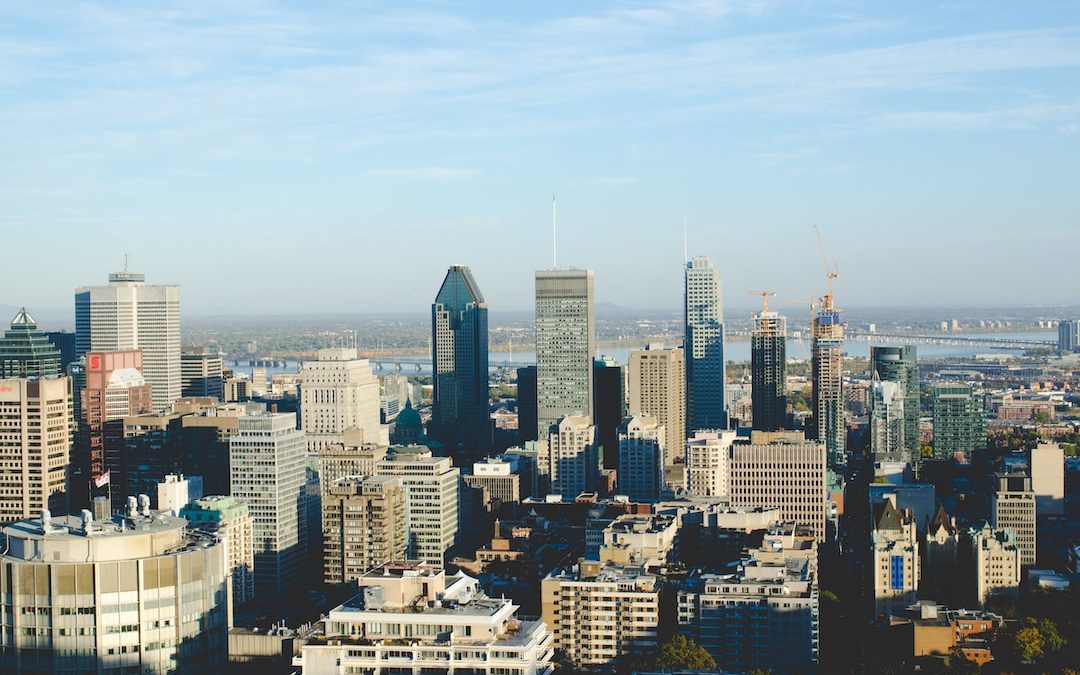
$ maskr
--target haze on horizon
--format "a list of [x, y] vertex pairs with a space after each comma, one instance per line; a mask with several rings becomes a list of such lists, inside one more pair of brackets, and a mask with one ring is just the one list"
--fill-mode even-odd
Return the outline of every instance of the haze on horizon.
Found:
[[587, 11], [575, 3], [452, 5], [433, 2], [385, 6], [239, 0], [211, 4], [193, 0], [153, 6], [131, 1], [61, 7], [17, 0], [0, 6], [0, 133], [6, 157], [0, 168], [0, 230], [8, 255], [2, 305], [69, 308], [75, 287], [102, 283], [127, 255], [149, 283], [180, 283], [185, 314], [425, 312], [449, 264], [469, 264], [493, 311], [532, 308], [533, 270], [551, 265], [551, 194], [558, 194], [559, 263], [596, 270], [597, 300], [625, 307], [680, 308], [684, 217], [691, 255], [710, 255], [720, 270], [730, 308], [753, 306], [748, 289], [772, 289], [785, 299], [817, 297], [826, 287], [811, 223], [821, 226], [829, 255], [838, 262], [837, 301], [842, 306], [1021, 306], [1076, 303], [1075, 252], [1080, 249], [1080, 85], [1080, 6], [1066, 2], [925, 4], [711, 0], [600, 3]]

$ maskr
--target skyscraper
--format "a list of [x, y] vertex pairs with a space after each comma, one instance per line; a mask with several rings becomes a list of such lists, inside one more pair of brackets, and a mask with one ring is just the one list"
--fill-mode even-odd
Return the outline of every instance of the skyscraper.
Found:
[[619, 427], [627, 412], [625, 368], [612, 357], [604, 356], [594, 360], [593, 373], [594, 384], [593, 401], [593, 417], [596, 427], [596, 440], [601, 456], [602, 466], [606, 468], [617, 468], [619, 449]]
[[870, 451], [875, 461], [910, 461], [912, 449], [905, 446], [904, 439], [904, 404], [903, 391], [900, 384], [892, 381], [882, 381], [874, 379], [870, 393]]
[[686, 366], [685, 351], [681, 348], [665, 349], [662, 344], [649, 344], [645, 350], [630, 351], [628, 370], [628, 410], [631, 415], [643, 413], [655, 416], [666, 429], [664, 467], [670, 467], [683, 462], [686, 436]]
[[753, 326], [751, 338], [751, 352], [752, 408], [753, 430], [774, 431], [785, 427], [787, 403], [786, 390], [786, 318], [773, 311], [769, 311], [766, 302], [761, 313], [753, 315]]
[[519, 441], [523, 443], [530, 441], [536, 441], [538, 437], [537, 412], [537, 396], [536, 365], [516, 368], [518, 420]]
[[846, 428], [844, 423], [845, 401], [843, 389], [843, 365], [844, 325], [840, 311], [835, 308], [831, 291], [822, 298], [822, 303], [812, 322], [812, 400], [814, 439], [825, 443], [829, 468], [834, 469], [846, 465]]
[[538, 438], [546, 438], [550, 427], [562, 417], [576, 412], [591, 416], [593, 388], [593, 359], [595, 350], [594, 275], [590, 270], [555, 270], [537, 270], [535, 279], [536, 307], [537, 415]]
[[58, 376], [61, 372], [61, 353], [48, 338], [46, 334], [38, 329], [36, 322], [24, 307], [15, 316], [11, 321], [10, 328], [0, 340], [0, 378], [38, 378]]
[[951, 458], [958, 452], [963, 453], [970, 460], [975, 453], [986, 449], [986, 423], [982, 403], [969, 384], [955, 382], [940, 382], [935, 385], [933, 391], [933, 455], [938, 458]]
[[0, 467], [0, 524], [8, 524], [38, 515], [43, 508], [60, 513], [67, 509], [67, 474], [72, 444], [72, 386], [70, 377], [44, 379], [0, 379]]
[[329, 348], [318, 350], [316, 360], [303, 362], [300, 402], [302, 426], [306, 434], [308, 451], [316, 453], [327, 444], [343, 442], [345, 430], [358, 429], [363, 433], [362, 442], [388, 444], [388, 430], [381, 425], [379, 409], [380, 400], [379, 383], [367, 359], [360, 359], [355, 348]]
[[223, 364], [221, 355], [205, 347], [187, 347], [182, 349], [181, 356], [181, 391], [183, 397], [212, 397], [218, 400], [224, 400], [224, 390]]
[[140, 349], [143, 353], [143, 373], [152, 390], [154, 410], [164, 410], [181, 395], [180, 295], [178, 285], [145, 285], [145, 275], [126, 271], [109, 274], [109, 285], [78, 289], [75, 294], [76, 355], [80, 356], [90, 351], [110, 352]]
[[619, 492], [636, 502], [653, 502], [659, 500], [664, 487], [665, 428], [658, 418], [649, 414], [636, 413], [626, 419], [619, 429], [619, 459], [618, 474]]
[[1076, 351], [1080, 346], [1080, 320], [1060, 320], [1058, 328], [1058, 348], [1063, 351]]
[[898, 382], [901, 386], [904, 403], [904, 446], [917, 457], [919, 452], [920, 389], [916, 347], [912, 345], [904, 346], [872, 346], [870, 363], [871, 379], [875, 375], [882, 381]]
[[488, 358], [488, 307], [469, 268], [461, 265], [453, 265], [449, 269], [432, 306], [432, 333], [433, 391], [432, 417], [428, 432], [430, 437], [452, 447], [464, 447], [473, 454], [491, 447], [493, 439], [493, 427], [490, 417]]
[[723, 308], [719, 276], [710, 258], [699, 255], [686, 263], [685, 272], [684, 306], [686, 365], [687, 431], [726, 428], [724, 338]]
[[434, 457], [426, 446], [397, 446], [376, 464], [376, 475], [398, 477], [404, 497], [406, 550], [409, 558], [440, 566], [446, 561], [448, 553], [459, 538], [459, 518], [460, 470], [446, 457]]
[[301, 527], [302, 491], [306, 481], [304, 432], [296, 429], [295, 413], [266, 413], [240, 417], [237, 434], [230, 438], [231, 495], [247, 503], [254, 522], [254, 584], [256, 596], [266, 599], [282, 598], [298, 580], [306, 554], [305, 528]]

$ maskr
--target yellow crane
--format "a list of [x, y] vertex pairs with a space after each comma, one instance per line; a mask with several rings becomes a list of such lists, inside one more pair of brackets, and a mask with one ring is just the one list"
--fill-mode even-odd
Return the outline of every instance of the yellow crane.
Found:
[[822, 300], [822, 308], [827, 311], [834, 311], [834, 306], [833, 283], [834, 279], [838, 277], [838, 266], [834, 261], [830, 267], [830, 262], [825, 250], [820, 229], [815, 223], [813, 226], [827, 279], [828, 288], [827, 295]]
[[753, 295], [761, 296], [763, 305], [762, 312], [763, 313], [769, 312], [768, 301], [769, 297], [776, 296], [776, 292], [771, 291], [751, 290], [748, 294]]

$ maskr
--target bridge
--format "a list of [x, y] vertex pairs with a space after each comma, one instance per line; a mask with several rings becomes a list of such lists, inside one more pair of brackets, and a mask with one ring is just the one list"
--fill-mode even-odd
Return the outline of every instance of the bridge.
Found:
[[[370, 357], [369, 360], [374, 370], [379, 371], [394, 369], [398, 371], [413, 370], [419, 372], [425, 369], [432, 370], [432, 362], [430, 356], [400, 356], [398, 357]], [[489, 358], [489, 370], [496, 370], [502, 368], [515, 368], [532, 366], [536, 363], [529, 362], [502, 360], [493, 360]]]
[[870, 342], [897, 342], [909, 344], [974, 345], [1005, 349], [1023, 349], [1056, 348], [1058, 342], [1050, 340], [1042, 340], [1018, 337], [1012, 338], [991, 337], [975, 335], [923, 335], [876, 333], [850, 333], [845, 337], [850, 340], [856, 340]]

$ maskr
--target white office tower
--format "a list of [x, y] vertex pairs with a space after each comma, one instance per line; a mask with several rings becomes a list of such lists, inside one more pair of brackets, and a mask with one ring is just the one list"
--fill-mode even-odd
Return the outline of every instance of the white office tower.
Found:
[[459, 521], [460, 470], [452, 466], [450, 458], [433, 456], [426, 446], [393, 446], [386, 458], [376, 463], [376, 476], [398, 476], [405, 499], [405, 512], [406, 544], [409, 558], [440, 566], [457, 540]]
[[213, 536], [187, 530], [186, 520], [151, 511], [145, 495], [122, 516], [110, 521], [95, 521], [88, 510], [80, 516], [51, 516], [47, 510], [37, 519], [21, 521], [2, 530], [7, 542], [0, 556], [0, 578], [6, 591], [2, 618], [6, 629], [0, 632], [0, 673], [225, 673], [229, 624], [229, 580], [224, 545]]
[[910, 509], [898, 510], [895, 505], [896, 495], [888, 494], [883, 502], [872, 505], [872, 522], [870, 567], [873, 583], [874, 616], [886, 622], [890, 614], [897, 613], [915, 603], [920, 581], [920, 559], [915, 520]]
[[324, 622], [324, 632], [307, 641], [291, 664], [305, 675], [339, 675], [343, 673], [410, 673], [433, 675], [552, 675], [553, 638], [542, 621], [517, 619], [515, 615], [518, 608], [510, 599], [487, 597], [476, 580], [461, 572], [448, 578], [442, 569], [396, 562], [374, 570], [357, 580], [359, 595], [330, 611]]
[[648, 658], [655, 656], [659, 641], [663, 585], [657, 576], [644, 573], [639, 566], [627, 567], [583, 560], [570, 568], [555, 570], [541, 581], [541, 600], [543, 620], [554, 634], [556, 646], [575, 667], [608, 666], [617, 659]]
[[596, 349], [594, 303], [594, 276], [591, 270], [541, 270], [536, 272], [535, 282], [537, 410], [537, 438], [546, 438], [550, 427], [563, 417], [581, 411], [589, 413], [593, 410], [593, 359]]
[[883, 381], [875, 379], [871, 385], [870, 398], [870, 448], [874, 461], [908, 461], [911, 457], [909, 448], [905, 448], [904, 390], [900, 383], [892, 381]]
[[992, 607], [997, 608], [1003, 605], [1014, 605], [1017, 601], [1021, 575], [1020, 550], [1009, 530], [993, 530], [988, 523], [984, 523], [981, 529], [972, 528], [968, 533], [971, 550], [971, 559], [974, 566], [975, 600], [980, 608]]
[[720, 497], [729, 495], [730, 487], [730, 471], [729, 460], [731, 447], [737, 436], [735, 431], [700, 430], [692, 433], [686, 444], [686, 466], [687, 488], [691, 495], [707, 497]]
[[660, 499], [664, 486], [664, 466], [665, 428], [654, 415], [636, 414], [625, 419], [618, 432], [619, 445], [618, 478], [619, 493], [628, 496], [631, 501], [640, 502], [654, 502]]
[[1035, 493], [1036, 509], [1037, 515], [1063, 515], [1065, 490], [1064, 452], [1057, 443], [1039, 443], [1036, 448], [1031, 450], [1029, 463], [1032, 480], [1032, 489]]
[[39, 514], [43, 508], [59, 512], [67, 510], [68, 490], [67, 473], [71, 460], [74, 426], [72, 418], [72, 379], [66, 376], [52, 379], [0, 379], [0, 466], [0, 524], [7, 524]]
[[730, 466], [730, 498], [732, 506], [778, 508], [783, 521], [808, 527], [819, 542], [824, 542], [826, 517], [831, 507], [827, 494], [826, 452], [823, 444], [804, 440], [801, 432], [766, 432], [754, 431], [749, 444], [738, 442], [731, 445]]
[[548, 431], [548, 468], [550, 472], [551, 493], [572, 499], [584, 492], [592, 491], [596, 485], [599, 469], [599, 455], [595, 441], [595, 430], [590, 415], [579, 414], [567, 415], [551, 426]]
[[255, 592], [258, 597], [266, 599], [283, 597], [299, 579], [306, 555], [306, 528], [302, 527], [301, 498], [306, 481], [306, 448], [304, 432], [295, 429], [295, 413], [268, 413], [239, 417], [237, 434], [230, 438], [231, 495], [247, 503], [254, 522], [255, 557], [254, 562]]
[[362, 442], [389, 445], [388, 429], [380, 424], [380, 386], [368, 360], [359, 358], [355, 348], [329, 348], [318, 350], [316, 360], [303, 362], [300, 401], [302, 427], [307, 435], [308, 452], [316, 453], [327, 444], [344, 442], [344, 431], [358, 428], [363, 434]]
[[75, 296], [76, 357], [91, 351], [110, 352], [140, 349], [143, 355], [143, 374], [151, 389], [153, 408], [158, 411], [167, 409], [182, 393], [180, 317], [180, 288], [175, 285], [146, 285], [144, 274], [123, 271], [109, 275], [109, 285], [77, 289]]
[[772, 528], [765, 536], [761, 548], [747, 551], [747, 556], [727, 574], [693, 573], [678, 592], [677, 606], [678, 630], [709, 652], [722, 672], [753, 672], [756, 668], [776, 673], [816, 672], [819, 653], [817, 543], [812, 537], [798, 534], [794, 523]]

